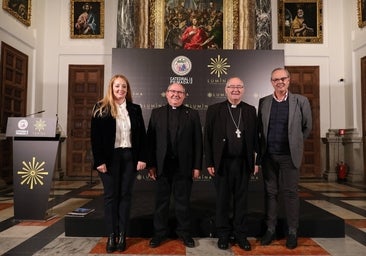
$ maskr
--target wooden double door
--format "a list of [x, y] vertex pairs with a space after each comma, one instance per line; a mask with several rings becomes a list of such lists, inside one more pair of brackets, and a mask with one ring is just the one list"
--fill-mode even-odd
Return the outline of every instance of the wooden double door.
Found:
[[312, 111], [312, 122], [313, 124], [312, 131], [309, 136], [305, 141], [304, 146], [304, 152], [303, 159], [300, 171], [301, 178], [308, 177], [321, 177], [321, 173], [320, 136], [320, 121], [319, 88], [319, 66], [286, 66], [291, 75], [291, 81], [289, 89], [292, 93], [297, 93], [306, 96], [309, 100]]
[[70, 65], [69, 70], [68, 101], [67, 134], [66, 173], [66, 177], [88, 177], [92, 174], [97, 174], [92, 169], [92, 159], [90, 139], [90, 125], [92, 110], [95, 103], [103, 97], [104, 79], [104, 65]]
[[6, 128], [8, 117], [19, 117], [26, 116], [28, 77], [28, 56], [7, 44], [1, 41], [1, 62], [0, 66], [1, 68], [0, 79], [1, 77], [0, 86], [0, 131], [1, 135], [0, 144], [0, 185], [4, 183], [8, 184], [12, 183], [13, 173], [12, 142], [12, 138], [5, 138]]

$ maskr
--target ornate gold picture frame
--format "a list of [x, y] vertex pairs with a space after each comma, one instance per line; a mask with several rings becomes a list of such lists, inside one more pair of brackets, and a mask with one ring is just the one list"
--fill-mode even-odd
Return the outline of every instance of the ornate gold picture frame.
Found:
[[366, 26], [366, 0], [358, 0], [358, 25], [361, 29], [362, 28]]
[[[223, 49], [248, 49], [253, 48], [254, 42], [254, 26], [250, 26], [251, 22], [255, 21], [255, 1], [251, 0], [242, 0], [239, 7], [239, 0], [222, 0], [223, 24]], [[149, 0], [149, 24], [148, 26], [149, 40], [148, 44], [150, 48], [164, 48], [164, 42], [166, 29], [165, 24], [166, 0]]]
[[3, 0], [2, 7], [5, 10], [13, 16], [18, 20], [24, 24], [24, 25], [29, 26], [31, 25], [31, 6], [32, 0]]
[[322, 0], [278, 0], [278, 43], [323, 43], [323, 27], [322, 4]]
[[94, 38], [99, 39], [104, 38], [104, 19], [105, 5], [104, 0], [70, 0], [71, 13], [70, 18], [70, 37], [75, 39], [89, 39]]

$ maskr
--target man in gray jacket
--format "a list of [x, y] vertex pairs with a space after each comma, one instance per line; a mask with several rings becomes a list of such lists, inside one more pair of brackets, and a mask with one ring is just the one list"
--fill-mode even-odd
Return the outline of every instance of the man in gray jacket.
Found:
[[266, 218], [267, 230], [261, 241], [261, 245], [269, 245], [275, 237], [275, 231], [277, 223], [277, 216], [278, 194], [283, 195], [286, 216], [288, 228], [288, 234], [286, 244], [286, 248], [293, 249], [297, 247], [297, 234], [299, 215], [299, 200], [298, 191], [299, 171], [302, 160], [304, 139], [310, 134], [312, 126], [312, 121], [311, 108], [308, 99], [304, 96], [290, 93], [288, 89], [290, 82], [290, 74], [285, 68], [277, 68], [272, 71], [271, 78], [271, 82], [274, 89], [273, 94], [260, 99], [258, 109], [258, 119], [260, 142], [260, 163], [263, 169], [263, 173], [266, 195]]

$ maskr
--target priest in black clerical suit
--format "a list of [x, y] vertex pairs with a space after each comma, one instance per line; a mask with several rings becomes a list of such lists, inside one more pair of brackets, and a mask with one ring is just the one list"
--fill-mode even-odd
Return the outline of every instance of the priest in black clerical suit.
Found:
[[[239, 246], [245, 250], [251, 250], [251, 246], [247, 239], [247, 201], [248, 185], [250, 173], [258, 173], [258, 166], [254, 165], [255, 156], [258, 146], [256, 108], [242, 101], [242, 97], [245, 89], [242, 80], [236, 77], [227, 80], [225, 91], [227, 97], [226, 101], [209, 106], [206, 115], [205, 133], [204, 140], [205, 155], [207, 170], [214, 180], [217, 194], [216, 201], [216, 222], [215, 222], [218, 239], [218, 247], [221, 249], [228, 249], [229, 245], [229, 237], [233, 233]], [[231, 210], [231, 205], [233, 205], [233, 222], [231, 225], [229, 217]]]
[[148, 162], [149, 176], [156, 181], [156, 205], [154, 215], [154, 236], [150, 242], [150, 247], [157, 247], [166, 239], [169, 230], [168, 225], [168, 217], [171, 194], [173, 195], [177, 222], [177, 226], [176, 233], [187, 247], [194, 247], [195, 243], [191, 236], [190, 207], [190, 200], [192, 180], [199, 177], [202, 164], [203, 145], [202, 140], [202, 128], [199, 116], [197, 111], [183, 105], [186, 93], [184, 88], [181, 84], [173, 83], [167, 88], [166, 95], [168, 104], [159, 108], [153, 109], [150, 119], [147, 132], [148, 140]]

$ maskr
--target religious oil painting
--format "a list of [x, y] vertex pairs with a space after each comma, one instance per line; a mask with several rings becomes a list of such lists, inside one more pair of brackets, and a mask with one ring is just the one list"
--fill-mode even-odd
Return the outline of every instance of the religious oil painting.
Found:
[[71, 8], [70, 27], [70, 37], [76, 39], [104, 38], [104, 0], [71, 0], [70, 4]]
[[322, 0], [278, 0], [278, 43], [323, 43], [322, 10]]
[[5, 10], [26, 26], [30, 26], [31, 22], [31, 0], [3, 0], [2, 7]]
[[238, 10], [239, 0], [152, 0], [150, 2], [150, 20], [149, 29], [150, 47], [157, 48], [186, 49], [229, 49], [235, 48], [234, 42], [237, 42], [238, 30]]
[[211, 1], [203, 1], [187, 0], [183, 1], [175, 0], [165, 0], [165, 9], [164, 48], [183, 49], [223, 49], [223, 0]]
[[366, 26], [366, 0], [357, 0], [358, 2], [358, 25], [361, 29], [362, 28]]

